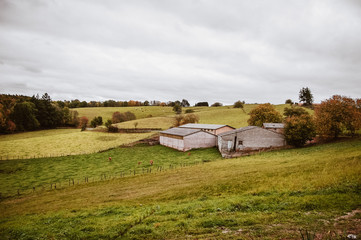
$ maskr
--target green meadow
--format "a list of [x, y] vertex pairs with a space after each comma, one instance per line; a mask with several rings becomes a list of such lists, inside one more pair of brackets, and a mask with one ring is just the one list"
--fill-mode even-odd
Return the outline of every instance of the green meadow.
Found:
[[[36, 173], [50, 179], [62, 178], [55, 173], [69, 177], [94, 173], [95, 175], [129, 167], [139, 169], [138, 160], [147, 167], [149, 159], [161, 165], [188, 163], [188, 166], [180, 166], [150, 173], [114, 178], [52, 189], [38, 190], [15, 197], [5, 198], [0, 202], [0, 238], [7, 239], [199, 239], [301, 239], [300, 230], [318, 234], [326, 239], [339, 239], [353, 229], [360, 218], [359, 213], [347, 218], [339, 218], [360, 206], [361, 198], [361, 139], [356, 139], [304, 148], [275, 151], [251, 156], [231, 159], [222, 159], [215, 149], [193, 150], [191, 154], [178, 152], [158, 146], [138, 146], [134, 148], [122, 148], [103, 153], [86, 156], [75, 156], [52, 159], [20, 161], [8, 161], [1, 165], [3, 179], [17, 175], [30, 176], [22, 182], [37, 180]], [[107, 161], [108, 155], [113, 155], [112, 162]], [[16, 162], [18, 170], [10, 170]], [[8, 186], [17, 183], [9, 179]], [[2, 184], [1, 189], [11, 189]]]
[[[361, 139], [346, 139], [331, 143], [296, 149], [287, 149], [230, 159], [223, 159], [216, 148], [192, 150], [184, 153], [159, 145], [151, 146], [139, 144], [131, 147], [122, 146], [150, 136], [155, 133], [133, 134], [116, 134], [87, 131], [82, 132], [78, 129], [56, 129], [0, 136], [0, 203], [0, 239], [344, 239], [350, 233], [360, 235], [361, 204]], [[133, 107], [129, 108], [92, 108], [77, 109], [81, 116], [110, 118], [114, 111], [131, 111], [136, 114], [137, 120], [116, 124], [124, 128], [156, 128], [167, 129], [173, 125], [174, 114], [171, 107]], [[237, 128], [247, 125], [248, 114], [256, 105], [246, 104], [244, 110], [230, 107], [191, 107], [200, 118], [200, 123], [226, 124]], [[286, 105], [276, 105], [276, 109], [281, 113]]]

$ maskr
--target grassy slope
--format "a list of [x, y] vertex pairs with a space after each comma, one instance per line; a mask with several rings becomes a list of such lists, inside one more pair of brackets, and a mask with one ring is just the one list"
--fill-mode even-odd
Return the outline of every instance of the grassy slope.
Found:
[[[269, 239], [285, 237], [290, 238], [300, 237], [298, 231], [301, 227], [316, 231], [327, 231], [333, 228], [334, 218], [359, 206], [361, 199], [361, 140], [356, 140], [313, 147], [270, 152], [248, 157], [218, 160], [203, 164], [164, 172], [86, 184], [53, 191], [38, 192], [18, 198], [3, 200], [0, 204], [1, 217], [0, 222], [0, 237], [19, 238], [41, 237], [61, 239], [68, 238], [83, 238], [90, 239], [122, 237], [126, 239], [193, 238], [256, 238]], [[203, 154], [210, 153], [198, 151], [199, 160]]]
[[[19, 189], [21, 193], [32, 192], [33, 186], [37, 190], [44, 188], [49, 189], [51, 184], [56, 183], [58, 188], [69, 185], [69, 179], [74, 179], [75, 183], [79, 182], [84, 183], [86, 176], [90, 182], [99, 181], [103, 178], [116, 177], [123, 175], [130, 175], [130, 170], [134, 176], [134, 169], [138, 175], [150, 168], [150, 161], [153, 161], [152, 172], [156, 171], [159, 167], [168, 168], [178, 166], [181, 164], [192, 164], [220, 159], [220, 155], [216, 148], [194, 150], [186, 153], [177, 151], [173, 149], [158, 145], [152, 147], [139, 145], [138, 146], [125, 148], [117, 148], [104, 152], [92, 154], [51, 158], [0, 161], [0, 180], [0, 192], [2, 196], [12, 196], [16, 195]], [[108, 161], [108, 157], [112, 157], [112, 161]]]

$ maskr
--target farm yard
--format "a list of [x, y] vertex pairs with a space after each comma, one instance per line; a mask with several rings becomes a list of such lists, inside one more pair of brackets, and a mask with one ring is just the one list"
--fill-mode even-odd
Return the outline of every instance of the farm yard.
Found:
[[[2, 159], [12, 155], [11, 160], [0, 160], [0, 213], [0, 239], [200, 239], [300, 239], [309, 233], [317, 239], [341, 239], [347, 234], [360, 234], [361, 170], [361, 140], [345, 138], [335, 142], [296, 149], [285, 149], [232, 159], [224, 159], [216, 148], [198, 149], [183, 153], [160, 145], [151, 146], [143, 144], [132, 146], [122, 146], [151, 136], [156, 133], [128, 134], [108, 133], [70, 129], [55, 129], [0, 136], [0, 155]], [[166, 129], [173, 125], [174, 112], [168, 107], [113, 108], [110, 112], [130, 110], [137, 116], [136, 120], [116, 124], [124, 128], [133, 128], [136, 121], [138, 128], [157, 128]], [[200, 123], [226, 124], [236, 128], [247, 126], [248, 114], [256, 105], [246, 104], [244, 110], [227, 107], [191, 107], [200, 118]], [[109, 109], [104, 108], [78, 109], [80, 116], [111, 118]], [[276, 105], [276, 109], [281, 113], [286, 105]]]

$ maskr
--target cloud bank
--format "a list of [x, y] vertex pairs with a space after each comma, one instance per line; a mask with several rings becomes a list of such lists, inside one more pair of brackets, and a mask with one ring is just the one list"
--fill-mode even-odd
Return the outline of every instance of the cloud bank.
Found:
[[332, 1], [261, 0], [253, 1], [186, 0], [182, 1], [168, 0], [101, 1], [89, 0], [38, 0], [20, 1], [0, 0], [0, 88], [2, 93], [30, 95], [47, 92], [56, 100], [73, 99], [88, 100], [159, 100], [163, 101], [187, 99], [191, 102], [205, 101], [231, 104], [236, 101], [283, 103], [288, 98], [298, 101], [298, 92], [303, 87], [309, 87], [318, 102], [336, 93], [352, 97], [361, 97], [361, 4], [358, 0]]

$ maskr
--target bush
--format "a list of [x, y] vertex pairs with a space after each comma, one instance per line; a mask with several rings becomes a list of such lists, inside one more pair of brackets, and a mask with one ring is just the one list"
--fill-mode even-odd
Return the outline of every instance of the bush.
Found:
[[210, 106], [213, 107], [218, 107], [223, 106], [223, 104], [219, 102], [215, 102], [215, 103]]
[[186, 109], [185, 111], [186, 115], [188, 113], [193, 113], [195, 111], [192, 109]]
[[285, 104], [288, 104], [293, 105], [293, 101], [291, 99], [287, 99], [285, 102]]
[[90, 125], [93, 129], [94, 128], [103, 124], [102, 117], [100, 116], [96, 117], [93, 117], [95, 118], [91, 121]]
[[135, 114], [129, 111], [125, 112], [126, 113], [121, 113], [117, 111], [118, 112], [114, 112], [112, 116], [112, 123], [119, 123], [132, 120], [135, 120], [136, 118]]
[[111, 125], [108, 127], [108, 132], [117, 133], [119, 131], [118, 127]]
[[242, 102], [239, 100], [235, 102], [233, 106], [235, 108], [242, 108], [243, 110], [245, 102], [244, 101]]
[[199, 121], [199, 116], [195, 114], [188, 114], [184, 115], [177, 115], [175, 118], [174, 126], [177, 127], [181, 125], [183, 125], [189, 123], [198, 123]]

